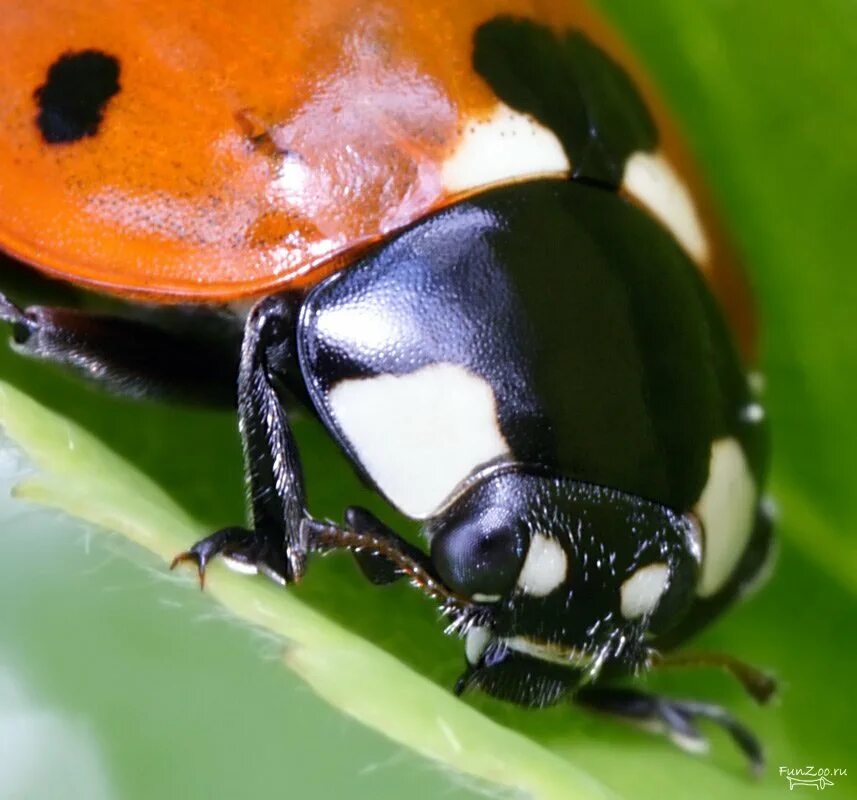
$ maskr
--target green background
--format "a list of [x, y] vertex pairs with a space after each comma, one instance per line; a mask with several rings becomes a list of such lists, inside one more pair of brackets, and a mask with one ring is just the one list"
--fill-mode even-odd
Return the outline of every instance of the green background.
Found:
[[[716, 673], [656, 676], [650, 685], [724, 701], [762, 735], [770, 750], [770, 766], [763, 782], [751, 784], [730, 744], [715, 731], [711, 758], [694, 759], [642, 734], [562, 708], [535, 715], [474, 697], [472, 705], [525, 736], [545, 754], [543, 793], [559, 796], [778, 796], [788, 788], [777, 767], [810, 764], [853, 771], [828, 790], [835, 797], [857, 796], [857, 738], [852, 721], [857, 640], [857, 551], [854, 494], [857, 429], [852, 414], [857, 347], [852, 215], [857, 207], [857, 6], [849, 0], [771, 1], [604, 0], [601, 4], [643, 58], [684, 126], [750, 267], [761, 310], [768, 404], [775, 444], [773, 490], [781, 509], [779, 567], [765, 590], [712, 629], [701, 642], [773, 668], [784, 682], [779, 705], [759, 710]], [[90, 535], [86, 524], [9, 499], [2, 507], [4, 556], [0, 572], [0, 797], [223, 797], [256, 796], [454, 797], [474, 794], [474, 780], [444, 769], [334, 710], [281, 664], [281, 639], [226, 612], [182, 577], [167, 574], [162, 560], [117, 537]], [[242, 481], [234, 422], [229, 415], [141, 406], [95, 394], [45, 367], [2, 352], [0, 376], [81, 424], [165, 488], [203, 529], [241, 519]], [[443, 637], [433, 608], [402, 586], [376, 591], [361, 582], [349, 560], [333, 558], [318, 563], [296, 595], [385, 649], [416, 672], [448, 687], [461, 665], [461, 644]], [[377, 668], [397, 684], [382, 692], [353, 679], [347, 649], [329, 673], [364, 699], [381, 727], [425, 752], [420, 730], [435, 722], [416, 714], [427, 690], [402, 667]], [[503, 739], [478, 713], [459, 721], [452, 699], [437, 701], [437, 715], [448, 714], [454, 764], [471, 763], [480, 775], [489, 755], [510, 765], [504, 780], [515, 784], [518, 739]], [[360, 492], [352, 475], [341, 466], [331, 475], [334, 452], [310, 423], [299, 423], [314, 509], [334, 515]], [[102, 489], [96, 475], [77, 495], [79, 503], [100, 509]], [[0, 469], [11, 486], [22, 466], [6, 451]], [[536, 787], [522, 765], [520, 786]], [[272, 590], [258, 586], [259, 602], [267, 602]], [[232, 580], [218, 571], [213, 578], [229, 588]]]

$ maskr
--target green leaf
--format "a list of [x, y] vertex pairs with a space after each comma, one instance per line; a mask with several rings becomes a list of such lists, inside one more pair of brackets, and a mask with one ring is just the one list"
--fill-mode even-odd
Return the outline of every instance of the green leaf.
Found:
[[[767, 4], [733, 0], [652, 0], [642, 12], [638, 0], [606, 0], [601, 4], [632, 40], [682, 119], [748, 260], [762, 309], [769, 406], [775, 438], [773, 491], [782, 509], [780, 560], [772, 581], [760, 594], [728, 615], [699, 641], [700, 648], [725, 650], [775, 670], [783, 682], [782, 697], [772, 708], [756, 708], [721, 676], [709, 673], [652, 675], [648, 684], [671, 694], [704, 697], [726, 704], [755, 729], [768, 747], [770, 767], [761, 782], [750, 781], [730, 742], [714, 731], [712, 756], [696, 759], [651, 736], [563, 707], [533, 714], [477, 696], [461, 702], [447, 691], [461, 665], [461, 643], [444, 637], [434, 609], [403, 586], [368, 587], [346, 557], [315, 562], [304, 584], [288, 591], [214, 567], [207, 593], [241, 619], [288, 641], [284, 662], [329, 703], [410, 748], [458, 771], [538, 797], [781, 797], [786, 787], [779, 766], [854, 767], [853, 694], [857, 568], [853, 482], [857, 469], [857, 430], [852, 409], [857, 343], [852, 317], [857, 304], [857, 282], [852, 274], [852, 209], [857, 208], [857, 69], [857, 8], [845, 0]], [[0, 425], [38, 469], [17, 486], [18, 497], [55, 508], [128, 538], [166, 561], [204, 532], [242, 518], [240, 456], [231, 415], [137, 405], [92, 393], [40, 364], [24, 364], [5, 351], [0, 357], [0, 374], [42, 405], [6, 384], [0, 393]], [[313, 510], [338, 517], [345, 502], [361, 502], [402, 528], [359, 484], [314, 423], [299, 420], [297, 430], [305, 459]], [[835, 777], [837, 797], [857, 796], [857, 779]]]

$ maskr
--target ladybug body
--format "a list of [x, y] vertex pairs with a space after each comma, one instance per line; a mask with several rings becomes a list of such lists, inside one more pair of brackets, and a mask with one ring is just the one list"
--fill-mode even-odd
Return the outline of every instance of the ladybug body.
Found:
[[[574, 3], [482, 0], [466, 3], [256, 3], [236, 18], [228, 3], [184, 3], [178, 24], [172, 3], [27, 4], [7, 1], [0, 97], [0, 247], [40, 270], [79, 284], [155, 303], [232, 303], [248, 308], [242, 340], [225, 360], [205, 340], [114, 317], [1, 303], [20, 351], [76, 368], [116, 391], [220, 401], [237, 396], [252, 508], [250, 528], [223, 528], [178, 557], [204, 569], [212, 556], [286, 584], [302, 578], [312, 552], [349, 549], [373, 583], [405, 577], [439, 602], [466, 643], [467, 668], [459, 683], [526, 705], [543, 707], [567, 695], [586, 706], [657, 724], [680, 743], [700, 744], [694, 718], [710, 718], [728, 729], [756, 766], [762, 759], [756, 740], [721, 709], [609, 686], [611, 679], [648, 669], [747, 590], [766, 562], [772, 529], [762, 496], [768, 454], [764, 414], [749, 380], [754, 331], [742, 280], [667, 118], [624, 52], [584, 7]], [[421, 521], [430, 547], [428, 556], [361, 509], [348, 508], [342, 527], [313, 519], [307, 508], [298, 452], [282, 402], [285, 387], [307, 402], [370, 485], [407, 516]], [[772, 688], [762, 676], [722, 656], [760, 699]]]

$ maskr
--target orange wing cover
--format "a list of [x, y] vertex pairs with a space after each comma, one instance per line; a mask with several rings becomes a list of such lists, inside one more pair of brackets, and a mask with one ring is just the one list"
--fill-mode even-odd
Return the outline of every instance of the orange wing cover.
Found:
[[[631, 72], [653, 110], [663, 149], [691, 188], [707, 226], [706, 203], [661, 105], [622, 47], [579, 0], [370, 0], [349, 3], [344, 0], [258, 0], [238, 5], [232, 0], [0, 0], [0, 249], [50, 274], [106, 291], [158, 301], [221, 301], [310, 284], [345, 263], [361, 248], [479, 186], [479, 170], [465, 182], [450, 183], [447, 167], [469, 130], [495, 113], [499, 100], [471, 66], [476, 27], [499, 14], [526, 17], [558, 32], [580, 28]], [[45, 135], [55, 82], [62, 81], [63, 60], [92, 52], [110, 67], [97, 115], [78, 130]], [[736, 282], [729, 269], [720, 269], [721, 290]], [[715, 246], [714, 261], [730, 260]]]

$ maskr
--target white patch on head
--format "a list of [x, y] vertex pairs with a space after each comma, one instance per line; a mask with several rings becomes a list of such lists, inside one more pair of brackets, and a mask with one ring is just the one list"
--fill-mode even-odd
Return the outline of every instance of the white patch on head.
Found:
[[631, 156], [626, 163], [623, 177], [622, 188], [646, 207], [663, 225], [669, 229], [684, 248], [698, 263], [705, 264], [709, 257], [709, 245], [693, 199], [686, 185], [663, 155], [639, 151]]
[[669, 579], [669, 570], [666, 564], [659, 562], [642, 567], [623, 582], [620, 588], [621, 598], [621, 612], [623, 617], [630, 620], [637, 619], [654, 611], [668, 585]]
[[329, 402], [334, 416], [362, 466], [384, 494], [408, 516], [421, 519], [431, 516], [471, 472], [485, 463], [509, 454], [509, 446], [500, 430], [494, 393], [488, 382], [459, 365], [437, 362], [407, 374], [345, 380], [330, 389]]
[[543, 126], [529, 115], [518, 112], [499, 102], [489, 117], [465, 121], [461, 139], [455, 151], [443, 164], [442, 181], [446, 192], [455, 193], [524, 178], [553, 174], [565, 175], [570, 172], [570, 163], [559, 140], [551, 130]]
[[517, 584], [521, 591], [531, 596], [544, 597], [556, 589], [566, 580], [568, 567], [566, 552], [557, 539], [548, 537], [540, 533], [535, 533], [531, 538], [523, 566], [517, 580]]
[[754, 526], [758, 495], [755, 483], [741, 445], [733, 438], [724, 438], [714, 442], [712, 446], [708, 481], [696, 507], [696, 512], [702, 522], [704, 530], [704, 555], [700, 580], [696, 593], [704, 598], [715, 594], [729, 578], [738, 562], [743, 555]]
[[475, 666], [480, 660], [482, 655], [490, 641], [492, 636], [491, 630], [483, 626], [474, 626], [469, 629], [465, 639], [465, 653], [468, 663]]

